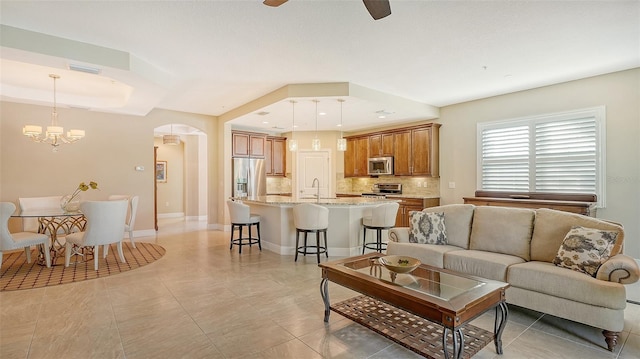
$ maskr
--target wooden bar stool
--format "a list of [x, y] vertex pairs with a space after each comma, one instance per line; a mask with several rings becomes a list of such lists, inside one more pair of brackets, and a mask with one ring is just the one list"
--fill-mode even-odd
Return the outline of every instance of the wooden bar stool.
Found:
[[[239, 246], [239, 253], [242, 254], [242, 246], [247, 245], [251, 246], [257, 243], [261, 252], [260, 229], [260, 215], [250, 214], [250, 207], [247, 205], [237, 201], [228, 200], [227, 203], [229, 209], [231, 226], [231, 232], [230, 249], [232, 249], [234, 244]], [[251, 230], [252, 226], [257, 226], [257, 238], [252, 237]], [[248, 237], [243, 237], [242, 234], [244, 226], [248, 228]], [[238, 238], [234, 238], [234, 232], [237, 226], [239, 233]]]
[[[382, 231], [395, 227], [396, 218], [399, 205], [396, 201], [392, 203], [381, 204], [372, 208], [371, 216], [366, 216], [362, 218], [364, 230], [363, 237], [363, 248], [362, 253], [364, 254], [366, 248], [374, 250], [381, 253], [386, 249], [386, 243], [382, 242]], [[368, 229], [376, 230], [377, 233], [376, 242], [366, 242], [366, 235]]]
[[[293, 207], [294, 223], [296, 230], [296, 246], [295, 261], [297, 261], [299, 253], [305, 254], [316, 254], [318, 263], [320, 263], [320, 254], [324, 252], [328, 259], [327, 244], [327, 233], [329, 218], [329, 212], [328, 208], [319, 205], [308, 203], [302, 203]], [[307, 239], [308, 233], [315, 233], [316, 241], [316, 246], [308, 245]], [[304, 233], [304, 245], [300, 246], [299, 241], [300, 233]], [[324, 245], [321, 244], [321, 234], [324, 234]]]

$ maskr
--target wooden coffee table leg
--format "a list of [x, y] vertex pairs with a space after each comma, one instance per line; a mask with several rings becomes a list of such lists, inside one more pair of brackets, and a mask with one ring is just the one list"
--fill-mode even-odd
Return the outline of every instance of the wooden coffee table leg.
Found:
[[495, 345], [497, 354], [503, 354], [502, 345], [502, 341], [501, 339], [502, 333], [506, 325], [508, 317], [508, 307], [506, 302], [502, 301], [496, 306], [496, 310], [494, 330], [494, 336], [495, 334], [494, 341]]
[[324, 317], [324, 322], [328, 322], [329, 321], [330, 311], [330, 306], [328, 290], [328, 279], [324, 276], [320, 284], [320, 290], [323, 301], [325, 306]]

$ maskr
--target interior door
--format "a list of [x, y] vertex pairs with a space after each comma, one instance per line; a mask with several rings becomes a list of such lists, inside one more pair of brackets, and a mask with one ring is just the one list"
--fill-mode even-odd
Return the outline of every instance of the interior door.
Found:
[[302, 150], [298, 152], [297, 171], [297, 185], [299, 198], [315, 198], [318, 188], [313, 187], [314, 178], [317, 178], [319, 182], [320, 196], [325, 198], [329, 196], [331, 187], [330, 178], [331, 169], [330, 154], [329, 150], [309, 151]]

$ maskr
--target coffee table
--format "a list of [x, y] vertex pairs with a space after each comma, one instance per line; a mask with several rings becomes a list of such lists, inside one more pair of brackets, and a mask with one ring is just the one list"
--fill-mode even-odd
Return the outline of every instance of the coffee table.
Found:
[[488, 310], [495, 307], [494, 343], [498, 354], [503, 354], [501, 336], [508, 318], [508, 308], [505, 301], [505, 290], [509, 287], [508, 283], [481, 278], [423, 264], [408, 274], [394, 274], [378, 263], [378, 258], [384, 256], [379, 253], [371, 253], [363, 255], [318, 264], [322, 271], [322, 278], [320, 289], [325, 306], [324, 321], [328, 322], [331, 308], [328, 289], [328, 281], [338, 284], [442, 326], [442, 348], [445, 358], [450, 358], [447, 342], [448, 334], [452, 334], [452, 358], [460, 359], [465, 348], [463, 330], [465, 325]]

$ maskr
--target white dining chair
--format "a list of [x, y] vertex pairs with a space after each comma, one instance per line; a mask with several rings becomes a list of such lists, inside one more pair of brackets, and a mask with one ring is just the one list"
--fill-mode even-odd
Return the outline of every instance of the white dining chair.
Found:
[[[50, 210], [61, 210], [60, 204], [62, 196], [48, 196], [46, 197], [24, 197], [18, 199], [19, 205], [21, 212], [27, 211]], [[23, 231], [38, 233], [39, 227], [38, 219], [34, 217], [35, 218], [23, 218]], [[59, 234], [64, 234], [64, 230], [58, 230]]]
[[[76, 247], [93, 247], [94, 265], [94, 270], [98, 270], [99, 247], [113, 243], [117, 243], [118, 254], [121, 262], [126, 263], [122, 248], [122, 242], [124, 235], [125, 221], [127, 213], [128, 201], [124, 200], [116, 200], [112, 201], [91, 201], [81, 202], [79, 210], [83, 213], [87, 220], [85, 231], [70, 234], [66, 236], [65, 251], [65, 267], [68, 267], [70, 263], [70, 257]], [[105, 249], [103, 258], [106, 258], [107, 252]]]
[[110, 200], [121, 200], [126, 199], [128, 202], [128, 206], [127, 215], [125, 223], [125, 232], [128, 232], [130, 242], [135, 249], [136, 247], [134, 240], [133, 230], [135, 225], [135, 221], [136, 217], [139, 198], [140, 197], [136, 195], [132, 196], [128, 195], [111, 195], [107, 198]]
[[31, 246], [41, 246], [41, 249], [44, 254], [47, 268], [51, 266], [51, 262], [49, 248], [49, 236], [43, 234], [28, 232], [9, 233], [8, 224], [9, 219], [16, 209], [15, 204], [10, 202], [0, 202], [0, 267], [2, 263], [3, 252], [19, 249], [24, 249], [28, 264], [31, 263]]

